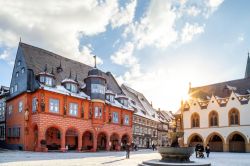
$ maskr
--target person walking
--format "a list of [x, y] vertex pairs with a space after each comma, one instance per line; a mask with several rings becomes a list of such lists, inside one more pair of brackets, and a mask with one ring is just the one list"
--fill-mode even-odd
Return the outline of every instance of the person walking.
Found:
[[130, 157], [130, 146], [128, 142], [125, 147], [126, 153], [126, 158], [129, 159]]
[[153, 152], [155, 150], [155, 146], [153, 142], [152, 147]]
[[209, 144], [207, 144], [207, 146], [205, 148], [206, 153], [207, 157], [208, 158], [209, 158], [210, 150]]

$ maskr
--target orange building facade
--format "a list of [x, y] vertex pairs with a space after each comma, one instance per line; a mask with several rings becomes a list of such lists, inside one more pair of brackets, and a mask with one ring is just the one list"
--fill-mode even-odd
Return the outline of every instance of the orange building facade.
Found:
[[[32, 151], [48, 151], [56, 150], [65, 151], [69, 150], [86, 151], [109, 150], [122, 150], [127, 143], [131, 143], [132, 139], [132, 120], [133, 112], [127, 103], [128, 98], [124, 95], [110, 72], [104, 73], [98, 69], [89, 67], [87, 71], [84, 67], [81, 73], [82, 64], [74, 61], [67, 62], [64, 58], [54, 54], [52, 55], [58, 60], [53, 62], [53, 59], [49, 58], [45, 68], [43, 70], [44, 62], [39, 62], [39, 64], [35, 65], [36, 61], [29, 64], [27, 56], [28, 51], [33, 51], [32, 57], [37, 52], [41, 51], [42, 49], [20, 43], [14, 68], [10, 89], [10, 95], [7, 100], [6, 123], [6, 142], [11, 148]], [[19, 75], [17, 80], [15, 80], [19, 62], [24, 64], [21, 70], [32, 71], [31, 73], [19, 72], [29, 79], [22, 82], [22, 75]], [[72, 78], [73, 72], [63, 65], [63, 62], [74, 65], [81, 65], [77, 70], [75, 75], [75, 79]], [[53, 66], [50, 73], [48, 70], [49, 66], [58, 65], [63, 71], [57, 70], [54, 72]], [[49, 55], [45, 54], [41, 56], [41, 60]], [[27, 83], [25, 90], [21, 90], [23, 85]], [[32, 68], [33, 65], [40, 69]], [[87, 73], [83, 77], [82, 73]], [[39, 57], [35, 59], [39, 61]], [[21, 81], [17, 81], [20, 77]], [[50, 54], [50, 52], [45, 53]]]

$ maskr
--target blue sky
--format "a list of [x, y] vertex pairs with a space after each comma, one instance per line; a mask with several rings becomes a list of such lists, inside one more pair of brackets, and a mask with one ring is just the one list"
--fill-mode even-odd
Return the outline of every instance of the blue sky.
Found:
[[249, 44], [250, 10], [248, 9], [250, 2], [243, 0], [232, 1], [228, 0], [175, 0], [157, 0], [153, 1], [145, 0], [98, 1], [92, 0], [84, 1], [75, 1], [69, 4], [68, 1], [26, 1], [8, 1], [0, 0], [0, 4], [5, 7], [0, 12], [0, 85], [8, 86], [10, 82], [13, 64], [20, 35], [23, 42], [46, 49], [66, 57], [80, 61], [93, 66], [93, 54], [98, 56], [98, 68], [107, 71], [111, 71], [115, 76], [120, 84], [124, 83], [145, 94], [149, 101], [152, 101], [155, 108], [176, 111], [180, 105], [180, 100], [186, 96], [189, 83], [193, 86], [197, 86], [240, 78], [244, 77], [247, 53], [250, 48]]

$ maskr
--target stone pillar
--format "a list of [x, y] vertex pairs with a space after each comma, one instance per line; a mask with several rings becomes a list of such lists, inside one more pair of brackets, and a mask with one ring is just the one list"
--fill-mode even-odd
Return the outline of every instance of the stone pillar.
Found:
[[245, 143], [246, 152], [248, 152], [249, 154], [250, 150], [250, 143], [246, 144]]
[[62, 152], [66, 152], [66, 146], [65, 148], [66, 138], [65, 133], [66, 132], [62, 131], [61, 136], [61, 150]]
[[229, 152], [229, 144], [225, 143], [224, 145], [223, 143], [223, 152]]
[[97, 135], [95, 134], [93, 134], [93, 147], [92, 151], [96, 152], [97, 150]]
[[82, 134], [79, 134], [78, 137], [78, 151], [80, 152], [82, 148]]
[[47, 149], [46, 144], [45, 145], [41, 145], [41, 141], [44, 140], [46, 141], [46, 134], [45, 136], [46, 132], [44, 129], [40, 129], [42, 130], [38, 130], [38, 135], [37, 146], [35, 147], [35, 151], [47, 152], [48, 151], [48, 147]]
[[110, 151], [110, 144], [109, 146], [110, 142], [110, 138], [107, 136], [106, 149], [106, 151]]

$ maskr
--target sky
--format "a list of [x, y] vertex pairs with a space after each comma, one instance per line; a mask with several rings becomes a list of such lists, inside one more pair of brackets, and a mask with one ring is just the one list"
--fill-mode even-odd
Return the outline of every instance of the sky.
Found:
[[104, 71], [110, 71], [115, 77], [119, 84], [123, 83], [144, 94], [149, 101], [153, 103], [154, 108], [175, 111], [179, 108], [181, 100], [186, 98], [190, 82], [192, 87], [230, 80], [243, 78], [245, 71], [250, 39], [250, 9], [249, 11], [250, 1], [242, 0], [150, 0], [76, 0], [72, 1], [66, 0], [55, 1], [51, 0], [21, 0], [17, 1], [11, 0], [0, 0], [0, 85], [9, 86], [14, 62], [19, 40], [26, 43], [39, 47], [92, 66], [94, 62], [93, 55], [97, 56], [97, 67]]

